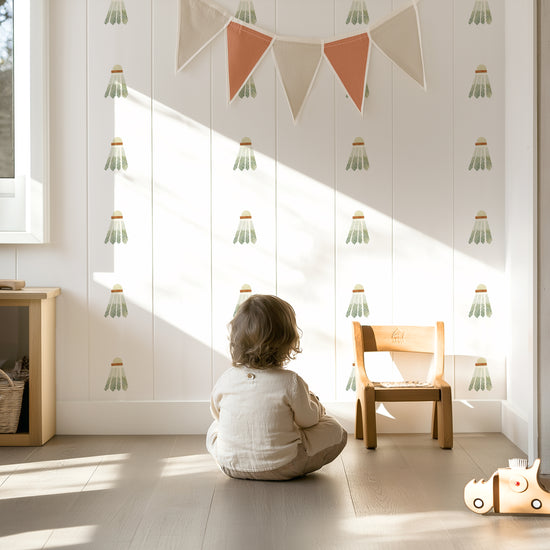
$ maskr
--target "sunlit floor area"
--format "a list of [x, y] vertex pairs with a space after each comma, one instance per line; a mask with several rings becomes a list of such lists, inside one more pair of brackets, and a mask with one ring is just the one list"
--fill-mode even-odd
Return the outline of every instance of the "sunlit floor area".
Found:
[[232, 480], [219, 471], [206, 451], [203, 436], [58, 436], [41, 448], [0, 448], [0, 549], [8, 549], [166, 549], [232, 549], [239, 550], [376, 549], [548, 549], [550, 538], [550, 516], [476, 515], [463, 505], [463, 487], [472, 478], [489, 478], [497, 468], [507, 466], [508, 458], [525, 456], [501, 434], [456, 434], [454, 450], [443, 450], [427, 435], [381, 435], [378, 450], [370, 451], [351, 436], [342, 455], [319, 472], [290, 482], [267, 482]]

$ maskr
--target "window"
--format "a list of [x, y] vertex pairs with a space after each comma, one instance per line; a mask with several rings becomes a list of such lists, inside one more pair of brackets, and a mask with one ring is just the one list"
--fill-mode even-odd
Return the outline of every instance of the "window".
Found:
[[13, 127], [14, 121], [13, 110], [13, 0], [0, 0], [0, 178], [14, 178], [14, 136]]
[[38, 243], [47, 241], [48, 237], [48, 88], [47, 83], [48, 55], [47, 28], [48, 0], [0, 0], [0, 243]]

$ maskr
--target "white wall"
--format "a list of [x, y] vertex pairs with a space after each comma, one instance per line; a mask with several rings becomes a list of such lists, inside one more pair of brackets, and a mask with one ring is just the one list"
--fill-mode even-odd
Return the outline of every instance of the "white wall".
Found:
[[[255, 73], [258, 97], [226, 104], [225, 42], [221, 36], [180, 73], [174, 74], [177, 0], [126, 0], [129, 24], [117, 27], [103, 24], [109, 2], [53, 0], [51, 19], [52, 242], [44, 246], [0, 247], [0, 266], [5, 275], [25, 279], [28, 285], [61, 286], [58, 302], [58, 432], [63, 433], [110, 433], [201, 432], [209, 425], [208, 398], [213, 382], [229, 364], [226, 329], [243, 283], [250, 284], [254, 292], [275, 293], [294, 304], [302, 331], [304, 352], [293, 366], [351, 427], [354, 394], [345, 389], [352, 362], [350, 319], [345, 316], [354, 284], [363, 284], [371, 315], [362, 322], [416, 324], [446, 321], [447, 378], [453, 384], [455, 431], [501, 431], [501, 401], [511, 396], [511, 407], [522, 407], [521, 364], [512, 353], [525, 341], [513, 334], [509, 358], [503, 337], [511, 315], [505, 277], [506, 260], [511, 278], [525, 279], [507, 242], [517, 242], [505, 215], [505, 97], [514, 79], [505, 79], [505, 1], [492, 0], [492, 25], [468, 25], [473, 2], [422, 0], [419, 7], [428, 89], [426, 93], [376, 50], [372, 52], [364, 117], [359, 115], [324, 62], [298, 125], [293, 124], [269, 55]], [[285, 35], [327, 37], [358, 32], [344, 22], [352, 0], [315, 1], [255, 0], [258, 27]], [[396, 403], [379, 423], [383, 431], [429, 431], [429, 406]], [[122, 137], [130, 167], [118, 175], [103, 169], [112, 137]], [[251, 211], [259, 241], [254, 245], [233, 245], [233, 236], [242, 210]], [[371, 239], [367, 246], [344, 244], [354, 210], [363, 210]], [[354, 137], [365, 139], [371, 168], [361, 173], [344, 170]], [[122, 284], [129, 309], [128, 318], [106, 319], [103, 314], [114, 283]], [[103, 98], [113, 64], [122, 64], [130, 93], [126, 99]], [[123, 212], [129, 243], [114, 246], [103, 242], [112, 210]], [[476, 358], [487, 357], [494, 387], [490, 392], [468, 390]], [[241, 137], [251, 137], [258, 167], [254, 172], [232, 171]], [[469, 318], [468, 313], [476, 286], [486, 284], [494, 313], [491, 318]], [[126, 392], [103, 391], [113, 357], [122, 357], [129, 384]], [[493, 235], [491, 245], [467, 244], [477, 211], [486, 210]], [[476, 139], [486, 137], [493, 162], [492, 171], [467, 170]], [[493, 91], [490, 99], [467, 98], [478, 64], [486, 64]], [[371, 23], [385, 16], [405, 1], [368, 0]], [[232, 14], [236, 11], [238, 0], [219, 0]], [[403, 376], [416, 376], [409, 366], [403, 365]]]
[[536, 147], [536, 98], [535, 80], [536, 68], [536, 20], [534, 2], [519, 2], [506, 1], [506, 29], [507, 37], [505, 51], [506, 104], [505, 108], [506, 130], [506, 181], [507, 261], [508, 343], [507, 401], [503, 409], [503, 433], [528, 453], [531, 460], [538, 456], [537, 439], [537, 332], [536, 317], [537, 313], [536, 260]]
[[548, 31], [550, 20], [550, 11], [547, 3], [537, 1], [539, 42], [538, 75], [538, 125], [539, 138], [538, 161], [538, 224], [539, 228], [538, 237], [538, 285], [539, 307], [538, 317], [539, 357], [538, 397], [539, 401], [539, 455], [542, 460], [542, 468], [545, 473], [550, 473], [550, 402], [546, 397], [545, 388], [549, 388], [550, 378], [550, 348], [547, 337], [550, 318], [549, 285], [550, 266], [548, 257], [550, 228], [547, 219], [543, 214], [548, 211], [549, 205], [550, 193], [548, 160], [550, 120], [548, 93], [550, 82], [548, 67], [550, 48], [550, 36]]

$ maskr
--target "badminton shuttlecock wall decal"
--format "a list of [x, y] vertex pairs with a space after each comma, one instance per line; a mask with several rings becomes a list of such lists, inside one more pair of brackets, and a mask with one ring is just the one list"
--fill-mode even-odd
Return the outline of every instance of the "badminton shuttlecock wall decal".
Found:
[[361, 137], [356, 137], [352, 144], [352, 149], [347, 163], [346, 170], [350, 170], [350, 167], [353, 171], [358, 170], [368, 170], [369, 164], [364, 141]]
[[122, 213], [119, 211], [114, 211], [112, 215], [108, 230], [105, 239], [105, 244], [109, 243], [113, 244], [118, 243], [127, 243], [128, 238], [124, 222]]
[[469, 312], [469, 317], [473, 316], [477, 318], [482, 317], [491, 317], [492, 311], [489, 299], [487, 292], [487, 288], [484, 284], [479, 284], [476, 289], [473, 302]]
[[112, 23], [112, 25], [117, 24], [127, 24], [128, 21], [128, 17], [125, 5], [123, 0], [112, 0], [105, 19], [104, 24]]
[[128, 312], [123, 290], [120, 284], [115, 284], [110, 292], [110, 299], [104, 314], [104, 317], [109, 317], [113, 318], [122, 316], [127, 318]]
[[237, 11], [234, 17], [246, 23], [252, 24], [256, 23], [257, 19], [254, 7], [252, 0], [240, 0]]
[[346, 387], [346, 391], [356, 391], [356, 385], [355, 368], [355, 364], [353, 364], [352, 368]]
[[240, 98], [244, 99], [245, 98], [255, 98], [257, 94], [254, 78], [251, 76], [246, 82], [241, 89], [238, 94]]
[[476, 25], [483, 24], [491, 24], [492, 18], [488, 0], [476, 0], [473, 7], [468, 23], [470, 24], [475, 23]]
[[368, 232], [364, 218], [363, 212], [358, 210], [354, 214], [352, 218], [352, 222], [348, 234], [346, 241], [346, 244], [352, 243], [353, 244], [362, 243], [366, 244], [370, 241]]
[[111, 76], [104, 95], [105, 98], [109, 97], [113, 98], [118, 97], [122, 97], [126, 98], [128, 96], [128, 92], [122, 67], [119, 65], [114, 65], [111, 71]]
[[[365, 90], [364, 97], [365, 99], [368, 98], [370, 93], [369, 88], [367, 83], [365, 83]], [[349, 96], [350, 95], [346, 94], [346, 98], [349, 98]]]
[[469, 165], [468, 170], [472, 170], [472, 168], [477, 171], [480, 170], [491, 170], [492, 166], [492, 162], [490, 157], [489, 150], [487, 144], [487, 140], [483, 137], [479, 137], [475, 143], [474, 151]]
[[487, 215], [485, 211], [480, 210], [475, 217], [474, 225], [468, 241], [469, 244], [473, 243], [477, 244], [481, 243], [485, 243], [490, 244], [492, 241], [492, 236], [487, 219]]
[[247, 137], [243, 137], [241, 140], [238, 154], [232, 170], [236, 170], [237, 168], [242, 171], [245, 170], [256, 170], [256, 162], [253, 150], [252, 145], [251, 139]]
[[126, 376], [123, 365], [123, 360], [119, 357], [115, 357], [111, 363], [109, 375], [104, 388], [104, 391], [110, 390], [113, 391], [119, 391], [121, 390], [126, 391], [128, 387], [128, 384]]
[[492, 383], [487, 365], [487, 362], [485, 358], [480, 357], [476, 361], [473, 374], [469, 386], [469, 392], [473, 389], [476, 391], [490, 391], [492, 388]]
[[238, 243], [242, 244], [247, 243], [256, 243], [256, 234], [252, 220], [251, 212], [245, 210], [241, 214], [238, 227], [234, 237], [233, 243]]
[[358, 283], [354, 288], [352, 292], [352, 296], [350, 302], [346, 315], [346, 318], [350, 316], [354, 318], [359, 317], [368, 317], [369, 313], [369, 309], [364, 292], [364, 287]]
[[239, 293], [239, 297], [233, 314], [234, 316], [236, 314], [240, 306], [251, 296], [252, 292], [250, 285], [246, 284], [244, 284], [241, 288]]
[[346, 20], [346, 24], [368, 24], [369, 20], [369, 17], [365, 0], [353, 0]]
[[485, 97], [490, 98], [492, 95], [492, 91], [490, 83], [486, 66], [480, 63], [475, 71], [475, 76], [468, 97], [481, 98]]
[[111, 145], [110, 152], [105, 165], [104, 170], [118, 171], [123, 170], [127, 170], [128, 164], [124, 148], [122, 139], [118, 137], [112, 139]]

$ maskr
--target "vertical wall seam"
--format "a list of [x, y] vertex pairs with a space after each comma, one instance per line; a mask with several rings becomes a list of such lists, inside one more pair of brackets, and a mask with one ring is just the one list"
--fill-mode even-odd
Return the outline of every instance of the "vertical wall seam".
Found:
[[451, 226], [452, 260], [451, 285], [452, 290], [451, 299], [451, 316], [452, 328], [451, 332], [452, 338], [452, 360], [453, 372], [452, 389], [456, 398], [456, 372], [455, 349], [456, 326], [455, 319], [455, 261], [456, 257], [455, 234], [455, 90], [455, 10], [455, 1], [453, 0], [452, 6], [450, 35], [451, 37], [451, 58], [450, 62], [451, 72], [451, 88], [450, 92], [451, 98], [451, 141], [450, 145], [451, 149], [450, 153], [451, 167]]
[[[336, 110], [337, 105], [336, 98], [336, 80], [333, 75], [332, 83], [333, 95], [333, 177], [334, 181], [333, 188], [333, 268], [334, 272], [333, 291], [333, 307], [334, 311], [333, 315], [334, 321], [333, 339], [334, 347], [334, 399], [337, 400], [338, 390], [338, 372], [337, 333], [337, 232], [336, 228], [337, 224], [337, 141], [336, 123], [337, 121]], [[336, 35], [336, 2], [333, 0], [333, 36]]]
[[155, 235], [154, 226], [154, 133], [154, 57], [154, 14], [153, 1], [150, 0], [150, 31], [151, 37], [150, 54], [151, 58], [150, 63], [150, 115], [151, 119], [150, 126], [150, 164], [151, 162], [150, 171], [151, 207], [150, 206], [151, 226], [151, 325], [152, 331], [151, 338], [152, 360], [153, 375], [152, 378], [152, 392], [153, 400], [156, 400], [156, 372], [155, 349], [155, 285], [154, 258], [154, 239]]
[[89, 9], [89, 1], [86, 0], [85, 5], [85, 105], [86, 132], [85, 139], [86, 154], [85, 163], [85, 172], [86, 176], [85, 183], [86, 197], [85, 230], [87, 250], [86, 253], [86, 283], [87, 335], [87, 359], [88, 381], [87, 389], [89, 402], [91, 399], [91, 352], [90, 343], [91, 339], [90, 318], [90, 259], [91, 249], [90, 245], [89, 210], [90, 206], [89, 197], [89, 122], [90, 115], [89, 110]]
[[[278, 79], [275, 67], [274, 68], [274, 125], [275, 135], [274, 154], [275, 158], [274, 175], [274, 194], [275, 208], [274, 217], [275, 215], [274, 224], [275, 238], [274, 238], [275, 268], [275, 294], [278, 295], [278, 259], [278, 182], [278, 145], [279, 141], [278, 124], [278, 92], [277, 79]], [[277, 8], [278, 4], [275, 0], [275, 25], [274, 23], [275, 33], [277, 33], [278, 12]]]
[[210, 189], [209, 196], [209, 207], [210, 246], [210, 386], [213, 390], [214, 380], [214, 304], [214, 289], [213, 280], [214, 276], [213, 269], [213, 168], [213, 98], [213, 48], [210, 47], [209, 55], [210, 65], [210, 76], [209, 91], [210, 95], [209, 132], [209, 150], [210, 154], [209, 163], [209, 185]]

